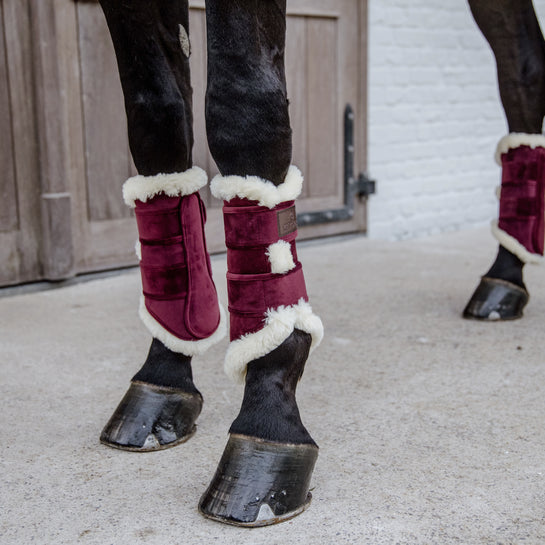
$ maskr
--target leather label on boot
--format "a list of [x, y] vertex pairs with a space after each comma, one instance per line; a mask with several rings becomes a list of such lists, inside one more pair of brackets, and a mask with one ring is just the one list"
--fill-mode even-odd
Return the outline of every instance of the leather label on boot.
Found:
[[277, 212], [278, 230], [279, 237], [283, 237], [297, 230], [297, 220], [296, 215], [295, 206], [291, 206], [291, 207]]

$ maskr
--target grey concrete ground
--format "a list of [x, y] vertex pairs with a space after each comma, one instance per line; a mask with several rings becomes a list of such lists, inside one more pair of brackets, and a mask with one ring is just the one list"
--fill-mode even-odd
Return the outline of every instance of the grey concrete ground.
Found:
[[[313, 502], [308, 512], [278, 526], [252, 530], [229, 527], [201, 518], [195, 507], [213, 473], [226, 441], [226, 431], [238, 408], [243, 390], [227, 381], [221, 369], [226, 340], [193, 363], [196, 381], [206, 399], [197, 434], [188, 443], [159, 453], [135, 454], [110, 449], [98, 443], [98, 434], [148, 350], [149, 338], [136, 315], [140, 279], [137, 270], [65, 288], [0, 298], [1, 406], [0, 544], [148, 544], [171, 545], [224, 543], [249, 544], [542, 544], [545, 540], [545, 340], [545, 272], [538, 267], [527, 267], [526, 280], [532, 296], [523, 321], [491, 324], [463, 321], [459, 315], [469, 295], [495, 254], [495, 246], [486, 228], [415, 241], [387, 243], [356, 237], [318, 241], [299, 248], [314, 309], [323, 317], [327, 337], [308, 363], [298, 396], [305, 422], [322, 448], [313, 479]], [[212, 261], [221, 296], [225, 303], [224, 256]]]

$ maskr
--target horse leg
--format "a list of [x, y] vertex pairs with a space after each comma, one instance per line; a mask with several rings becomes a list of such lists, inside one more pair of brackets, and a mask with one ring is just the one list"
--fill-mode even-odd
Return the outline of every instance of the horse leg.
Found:
[[495, 157], [502, 167], [499, 221], [493, 225], [493, 233], [500, 243], [496, 260], [486, 274], [464, 310], [464, 317], [491, 320], [520, 318], [529, 297], [523, 281], [523, 268], [525, 263], [538, 261], [543, 254], [545, 174], [545, 138], [541, 134], [545, 108], [545, 44], [531, 0], [468, 0], [474, 18], [490, 45], [496, 58], [499, 88], [510, 134], [501, 140]]
[[306, 507], [310, 499], [309, 484], [318, 449], [301, 420], [294, 393], [310, 351], [322, 338], [322, 325], [309, 306], [303, 277], [295, 246], [296, 228], [294, 201], [301, 191], [302, 179], [300, 172], [291, 165], [291, 137], [284, 70], [285, 0], [274, 0], [269, 2], [208, 0], [206, 6], [208, 41], [208, 73], [206, 119], [209, 147], [221, 173], [211, 183], [212, 194], [223, 200], [228, 269], [227, 273], [231, 340], [225, 362], [226, 374], [246, 384], [239, 414], [232, 424], [228, 442], [214, 478], [201, 499], [198, 509], [207, 517], [230, 524], [252, 526], [272, 524], [296, 515]]
[[122, 189], [125, 202], [135, 210], [139, 236], [139, 252], [143, 291], [139, 314], [154, 338], [142, 369], [133, 377], [129, 389], [101, 434], [101, 441], [113, 447], [139, 451], [157, 450], [178, 444], [191, 436], [202, 405], [202, 397], [192, 381], [191, 357], [202, 352], [223, 335], [219, 308], [204, 238], [204, 207], [197, 190], [208, 182], [204, 171], [192, 166], [191, 152], [193, 141], [189, 67], [188, 0], [172, 2], [101, 0], [115, 50], [125, 102], [130, 148], [139, 175], [126, 181]]

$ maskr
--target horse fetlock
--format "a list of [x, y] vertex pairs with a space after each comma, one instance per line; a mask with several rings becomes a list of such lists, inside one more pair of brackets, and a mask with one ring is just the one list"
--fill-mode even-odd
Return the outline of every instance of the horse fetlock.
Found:
[[502, 246], [500, 244], [497, 256], [491, 267], [485, 275], [486, 277], [499, 279], [507, 281], [520, 287], [526, 290], [523, 280], [523, 274], [524, 262], [519, 259], [518, 257]]
[[312, 340], [311, 335], [296, 329], [281, 345], [270, 353], [249, 363], [247, 370], [244, 395], [239, 414], [230, 428], [230, 432], [267, 440], [291, 444], [316, 444], [302, 422], [296, 400], [296, 386], [303, 372]]
[[266, 382], [282, 385], [283, 389], [291, 391], [295, 391], [297, 384], [303, 373], [306, 361], [308, 357], [312, 341], [312, 337], [309, 333], [296, 329], [292, 333], [283, 343], [270, 353], [249, 363], [247, 368], [246, 381], [246, 385], [257, 383]]
[[131, 380], [143, 383], [170, 388], [174, 388], [189, 393], [201, 395], [193, 381], [191, 362], [192, 357], [179, 353], [173, 352], [157, 339], [153, 339], [145, 362], [142, 367]]

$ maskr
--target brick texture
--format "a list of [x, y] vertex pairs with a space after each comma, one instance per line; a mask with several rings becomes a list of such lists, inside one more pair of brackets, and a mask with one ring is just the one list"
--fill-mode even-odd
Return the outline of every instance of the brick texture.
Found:
[[[497, 203], [494, 192], [500, 178], [500, 172], [493, 159], [496, 143], [508, 131], [497, 88], [495, 62], [491, 50], [475, 23], [465, 0], [438, 2], [434, 0], [369, 0], [369, 65], [368, 172], [378, 182], [377, 193], [369, 200], [369, 237], [385, 239], [403, 239], [450, 231], [490, 222], [497, 214]], [[535, 0], [534, 6], [545, 22], [545, 0]]]

